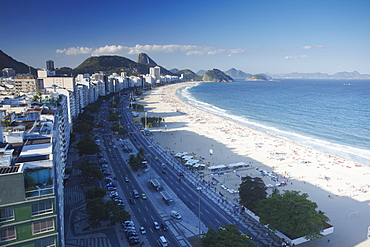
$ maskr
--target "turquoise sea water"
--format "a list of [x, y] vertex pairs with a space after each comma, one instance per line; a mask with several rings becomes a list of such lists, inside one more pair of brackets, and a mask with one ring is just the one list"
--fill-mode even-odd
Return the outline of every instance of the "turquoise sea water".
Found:
[[298, 144], [344, 158], [350, 159], [370, 166], [370, 80], [313, 80], [291, 79], [285, 80], [259, 82], [239, 80], [233, 83], [200, 83], [195, 86], [182, 89], [178, 92], [182, 99], [201, 109], [253, 128], [294, 142]]

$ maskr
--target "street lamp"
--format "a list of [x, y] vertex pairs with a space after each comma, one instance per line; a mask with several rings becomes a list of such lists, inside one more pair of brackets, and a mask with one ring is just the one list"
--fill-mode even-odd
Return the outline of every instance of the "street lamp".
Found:
[[146, 130], [147, 126], [147, 112], [146, 111], [144, 112], [145, 118], [145, 123], [144, 130]]

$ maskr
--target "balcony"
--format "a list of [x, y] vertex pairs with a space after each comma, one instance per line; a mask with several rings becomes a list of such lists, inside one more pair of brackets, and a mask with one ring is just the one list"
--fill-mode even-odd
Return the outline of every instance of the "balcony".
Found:
[[54, 187], [52, 186], [46, 186], [42, 188], [41, 188], [38, 186], [35, 187], [38, 189], [26, 191], [25, 194], [25, 199], [33, 199], [37, 197], [44, 197], [49, 196], [54, 194]]

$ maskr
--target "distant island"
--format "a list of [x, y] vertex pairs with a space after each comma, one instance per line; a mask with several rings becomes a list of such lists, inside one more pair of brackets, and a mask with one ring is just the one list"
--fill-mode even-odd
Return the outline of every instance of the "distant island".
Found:
[[254, 75], [247, 78], [244, 80], [251, 81], [264, 81], [271, 80], [271, 77], [268, 76], [264, 74], [256, 74], [258, 75]]

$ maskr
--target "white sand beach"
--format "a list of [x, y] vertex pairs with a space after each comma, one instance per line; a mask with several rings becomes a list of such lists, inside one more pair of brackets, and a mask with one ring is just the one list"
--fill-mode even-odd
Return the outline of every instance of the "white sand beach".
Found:
[[[152, 127], [153, 139], [172, 153], [185, 152], [193, 152], [204, 163], [208, 163], [212, 166], [217, 165], [243, 162], [253, 167], [233, 170], [224, 175], [212, 175], [209, 170], [205, 168], [205, 180], [209, 181], [214, 177], [229, 189], [237, 190], [241, 181], [240, 176], [262, 176], [255, 168], [276, 174], [278, 181], [273, 181], [267, 176], [263, 176], [265, 183], [273, 186], [284, 181], [286, 185], [278, 188], [282, 190], [297, 190], [308, 194], [310, 200], [318, 203], [318, 209], [325, 212], [334, 228], [334, 233], [315, 241], [303, 244], [300, 246], [370, 246], [370, 240], [367, 239], [368, 227], [370, 227], [370, 167], [336, 157], [286, 141], [224, 119], [200, 110], [184, 102], [175, 95], [178, 88], [190, 85], [195, 82], [188, 82], [158, 87], [145, 94], [138, 104], [143, 104], [148, 112], [148, 117], [162, 117], [165, 121], [160, 127]], [[229, 193], [225, 190], [225, 194], [231, 199], [236, 199], [238, 195]], [[214, 151], [210, 155], [210, 149]]]

